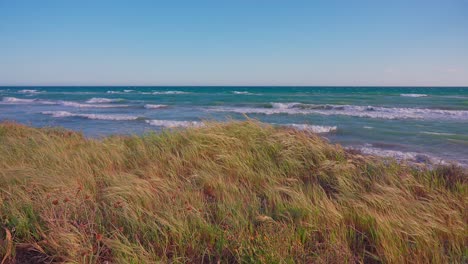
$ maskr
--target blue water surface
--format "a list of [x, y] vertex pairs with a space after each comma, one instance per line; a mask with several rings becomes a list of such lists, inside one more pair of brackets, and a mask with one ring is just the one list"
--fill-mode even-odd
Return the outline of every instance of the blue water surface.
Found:
[[360, 149], [365, 153], [417, 160], [430, 160], [434, 162], [455, 161], [463, 165], [468, 164], [468, 88], [464, 87], [213, 87], [132, 87], [0, 87], [0, 120], [12, 120], [37, 127], [52, 126], [59, 126], [83, 132], [86, 136], [99, 137], [111, 134], [140, 134], [147, 131], [178, 127], [199, 126], [206, 120], [214, 120], [223, 121], [231, 119], [241, 120], [249, 117], [280, 126], [289, 126], [319, 133], [331, 141], [346, 146]]

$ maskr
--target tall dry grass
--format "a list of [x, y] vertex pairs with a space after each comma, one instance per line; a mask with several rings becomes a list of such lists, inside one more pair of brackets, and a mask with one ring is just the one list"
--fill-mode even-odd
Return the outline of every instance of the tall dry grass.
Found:
[[191, 263], [213, 262], [280, 263], [462, 263], [467, 261], [467, 219], [467, 171], [451, 166], [431, 170], [417, 169], [392, 161], [352, 154], [310, 133], [272, 127], [255, 121], [246, 122], [211, 123], [207, 127], [147, 134], [139, 137], [112, 136], [98, 140], [85, 138], [81, 134], [59, 129], [38, 129], [11, 123], [0, 123], [0, 210], [1, 224], [0, 259], [7, 263], [69, 262], [74, 263], [152, 263], [156, 262]]

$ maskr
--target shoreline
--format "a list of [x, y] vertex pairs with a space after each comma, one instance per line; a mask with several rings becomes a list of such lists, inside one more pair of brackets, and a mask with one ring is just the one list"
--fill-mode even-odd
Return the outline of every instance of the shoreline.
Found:
[[415, 88], [339, 87], [332, 89], [324, 87], [288, 87], [284, 88], [254, 87], [203, 87], [199, 88], [183, 87], [176, 88], [166, 87], [33, 87], [0, 89], [0, 99], [1, 119], [13, 120], [38, 127], [53, 126], [61, 126], [77, 131], [82, 131], [87, 135], [141, 134], [149, 130], [158, 130], [168, 127], [199, 125], [201, 121], [208, 120], [226, 121], [233, 120], [243, 120], [246, 115], [262, 122], [289, 126], [323, 133], [333, 141], [343, 145], [368, 149], [375, 147], [371, 152], [400, 157], [410, 156], [417, 160], [454, 161], [464, 165], [468, 164], [468, 152], [465, 146], [468, 142], [466, 123], [468, 112], [466, 106], [467, 90], [455, 88], [433, 88], [427, 87]]
[[[316, 134], [328, 140], [332, 144], [337, 144], [347, 150], [367, 156], [374, 156], [386, 159], [394, 159], [399, 162], [411, 164], [417, 167], [426, 166], [430, 168], [442, 165], [453, 165], [468, 168], [468, 163], [446, 157], [437, 156], [432, 153], [418, 152], [408, 150], [389, 148], [384, 148], [367, 143], [361, 145], [349, 144], [345, 145], [337, 140], [332, 140], [327, 136], [333, 136], [340, 128], [337, 126], [327, 126], [308, 124], [289, 124], [263, 123], [266, 125], [270, 125], [276, 128], [282, 129], [289, 128], [309, 133]], [[143, 121], [149, 125], [159, 127], [159, 129], [147, 129], [139, 133], [107, 133], [100, 135], [89, 135], [85, 138], [92, 139], [100, 139], [112, 136], [142, 136], [148, 133], [160, 133], [166, 130], [176, 129], [179, 130], [205, 126], [205, 124], [216, 123], [243, 122], [243, 120], [220, 121], [212, 120], [190, 121], [160, 120], [140, 119], [137, 118], [138, 121]], [[39, 129], [44, 128], [51, 128], [55, 127], [79, 133], [83, 132], [67, 128], [63, 128], [59, 126], [38, 126], [31, 126]], [[7, 122], [16, 123], [16, 120], [0, 120], [0, 124]], [[135, 118], [124, 115], [120, 117], [124, 120]], [[260, 120], [248, 118], [245, 120], [254, 120], [261, 122]], [[395, 144], [390, 143], [387, 145], [391, 146]]]

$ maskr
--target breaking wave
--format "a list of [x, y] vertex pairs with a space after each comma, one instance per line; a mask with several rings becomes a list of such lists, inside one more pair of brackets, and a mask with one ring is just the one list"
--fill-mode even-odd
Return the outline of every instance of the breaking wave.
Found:
[[152, 92], [152, 94], [157, 95], [163, 94], [165, 95], [180, 94], [189, 94], [189, 92], [179, 91], [154, 91], [156, 92]]
[[239, 95], [261, 95], [259, 94], [253, 93], [246, 91], [234, 91], [231, 93]]
[[452, 136], [457, 135], [452, 133], [436, 132], [427, 131], [423, 131], [419, 133], [431, 135], [444, 136]]
[[118, 99], [102, 98], [92, 98], [88, 100], [85, 102], [90, 103], [106, 103], [119, 102], [125, 100], [123, 99]]
[[337, 130], [337, 126], [322, 126], [318, 125], [300, 124], [289, 124], [285, 125], [299, 130], [303, 130], [310, 131], [316, 133], [329, 133]]
[[129, 105], [117, 104], [95, 104], [81, 103], [69, 101], [53, 101], [38, 99], [25, 99], [13, 97], [4, 97], [2, 100], [3, 103], [10, 104], [33, 104], [56, 105], [60, 105], [69, 107], [84, 108], [122, 108], [129, 107]]
[[155, 109], [166, 108], [169, 106], [162, 104], [145, 104], [144, 107], [148, 109]]
[[8, 104], [44, 104], [51, 105], [58, 104], [57, 102], [53, 101], [44, 100], [38, 99], [25, 99], [13, 97], [3, 97], [2, 102]]
[[71, 107], [82, 108], [124, 108], [129, 107], [129, 105], [119, 104], [85, 104], [76, 102], [66, 101], [58, 101], [58, 104], [65, 106]]
[[203, 122], [193, 121], [185, 121], [165, 120], [146, 120], [145, 122], [151, 125], [155, 126], [171, 128], [180, 127], [198, 127], [203, 126]]
[[41, 112], [41, 114], [48, 115], [50, 115], [57, 118], [66, 117], [80, 117], [89, 119], [102, 120], [128, 121], [133, 120], [142, 119], [141, 117], [128, 115], [115, 114], [109, 115], [111, 114], [87, 114], [73, 113], [66, 111], [43, 111], [45, 112]]
[[429, 95], [425, 94], [417, 94], [411, 93], [413, 94], [400, 94], [400, 96], [405, 97], [417, 97], [415, 98], [420, 97], [426, 97]]
[[263, 114], [267, 115], [278, 114], [301, 114], [305, 115], [309, 114], [330, 115], [340, 115], [360, 117], [370, 118], [391, 119], [449, 119], [468, 120], [468, 111], [464, 110], [446, 110], [438, 109], [416, 108], [403, 108], [391, 107], [369, 106], [347, 105], [335, 105], [307, 104], [292, 102], [294, 103], [271, 103], [269, 107], [220, 107], [210, 108], [209, 111], [230, 112], [248, 114]]
[[460, 162], [452, 161], [448, 161], [436, 156], [429, 154], [414, 152], [407, 152], [395, 150], [391, 150], [374, 147], [369, 144], [365, 144], [369, 146], [367, 146], [356, 148], [364, 154], [376, 156], [393, 158], [398, 161], [406, 161], [411, 163], [431, 165], [448, 165], [446, 164], [454, 163], [460, 166], [465, 166], [468, 165]]
[[34, 94], [41, 93], [40, 91], [32, 89], [22, 89], [24, 90], [19, 90], [18, 93], [27, 94]]

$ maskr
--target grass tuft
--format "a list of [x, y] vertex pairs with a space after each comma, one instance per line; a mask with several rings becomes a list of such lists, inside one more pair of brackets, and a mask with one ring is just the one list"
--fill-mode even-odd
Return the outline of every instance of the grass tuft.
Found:
[[430, 263], [462, 263], [467, 261], [467, 211], [467, 170], [454, 166], [443, 166], [432, 169], [416, 169], [404, 164], [350, 152], [311, 133], [275, 127], [250, 120], [243, 122], [211, 123], [204, 127], [151, 133], [140, 136], [111, 136], [99, 140], [86, 138], [79, 133], [55, 128], [37, 129], [13, 123], [0, 123], [0, 255], [5, 263], [24, 262], [28, 259], [38, 263], [63, 262], [86, 263], [151, 263], [155, 262], [192, 263], [240, 262], [281, 263]]

